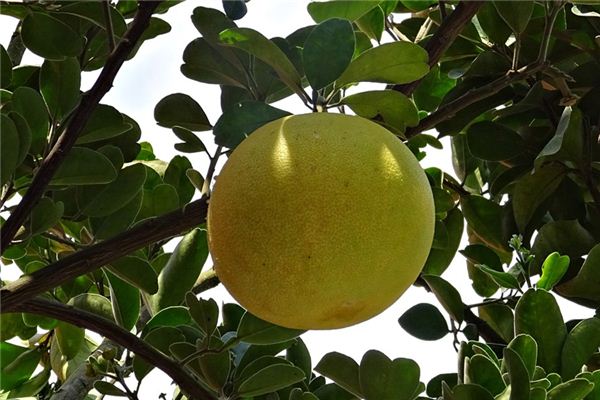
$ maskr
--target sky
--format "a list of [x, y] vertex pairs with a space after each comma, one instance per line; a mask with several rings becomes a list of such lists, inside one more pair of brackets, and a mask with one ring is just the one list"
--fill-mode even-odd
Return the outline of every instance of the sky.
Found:
[[[135, 57], [123, 65], [110, 92], [103, 98], [102, 103], [111, 105], [133, 118], [140, 124], [143, 134], [142, 139], [151, 143], [158, 158], [168, 161], [177, 154], [173, 146], [178, 140], [170, 130], [157, 126], [153, 117], [154, 106], [163, 97], [178, 92], [191, 95], [202, 107], [213, 125], [221, 114], [219, 85], [202, 84], [186, 78], [179, 72], [183, 51], [188, 43], [199, 36], [190, 19], [193, 9], [198, 6], [222, 9], [221, 0], [187, 0], [160, 17], [171, 23], [171, 32], [146, 42]], [[411, 358], [421, 366], [421, 381], [426, 382], [437, 374], [456, 371], [456, 355], [450, 334], [441, 340], [430, 342], [421, 341], [409, 335], [399, 326], [397, 319], [410, 307], [421, 302], [429, 302], [441, 308], [433, 295], [421, 288], [411, 287], [397, 302], [381, 314], [363, 323], [344, 329], [325, 331], [310, 331], [301, 336], [310, 350], [314, 367], [323, 355], [332, 351], [344, 353], [359, 362], [363, 354], [372, 348], [381, 351], [391, 358]], [[238, 26], [256, 29], [268, 37], [286, 36], [298, 28], [314, 23], [306, 11], [308, 1], [290, 0], [253, 0], [248, 3], [248, 14], [237, 22]], [[482, 299], [474, 293], [467, 276], [465, 259], [458, 254], [443, 277], [457, 287], [465, 304], [479, 303]], [[161, 392], [171, 395], [170, 379], [156, 369], [143, 382], [139, 398], [156, 400]], [[422, 163], [423, 167], [435, 166], [453, 175], [449, 142], [443, 139], [444, 150], [427, 149], [428, 155]], [[16, 24], [16, 19], [0, 15], [0, 43], [6, 47]], [[570, 318], [590, 317], [594, 312], [560, 299], [561, 306]], [[306, 108], [295, 95], [273, 105], [294, 113], [306, 113]], [[212, 297], [219, 303], [233, 301], [224, 288], [220, 286], [202, 294], [203, 298]], [[186, 155], [198, 171], [205, 173], [208, 166], [207, 156], [198, 153]], [[90, 88], [98, 75], [98, 71], [84, 74], [82, 81], [82, 91]], [[200, 136], [211, 152], [215, 149], [210, 130]], [[41, 64], [39, 58], [26, 51], [23, 64]], [[468, 244], [464, 237], [460, 249]], [[367, 86], [360, 86], [361, 91]]]

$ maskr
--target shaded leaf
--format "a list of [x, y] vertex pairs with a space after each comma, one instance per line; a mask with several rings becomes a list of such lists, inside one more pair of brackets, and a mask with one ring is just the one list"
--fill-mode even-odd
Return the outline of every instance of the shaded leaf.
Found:
[[520, 35], [526, 28], [532, 15], [534, 7], [534, 1], [530, 0], [525, 0], [527, 1], [514, 2], [494, 1], [493, 3], [498, 13], [515, 34]]
[[470, 227], [481, 241], [488, 246], [496, 250], [503, 252], [507, 250], [507, 243], [504, 239], [504, 235], [502, 229], [502, 207], [492, 201], [481, 196], [471, 195], [469, 196], [461, 196], [461, 205], [463, 213]]
[[111, 262], [108, 268], [110, 271], [125, 281], [149, 294], [153, 294], [157, 292], [158, 288], [157, 276], [149, 263], [144, 259], [134, 256], [127, 256]]
[[248, 312], [246, 312], [242, 318], [237, 329], [237, 336], [239, 340], [252, 344], [271, 344], [284, 342], [297, 337], [306, 331], [303, 330], [291, 329], [272, 324], [257, 317]]
[[337, 0], [339, 1], [323, 2], [310, 2], [307, 7], [308, 12], [315, 22], [319, 23], [330, 18], [341, 18], [353, 21], [358, 19], [372, 9], [377, 6], [378, 2], [366, 0]]
[[175, 93], [165, 97], [158, 102], [154, 110], [154, 118], [160, 126], [171, 128], [175, 126], [180, 126], [195, 131], [203, 131], [211, 129], [212, 127], [206, 115], [200, 105], [194, 99], [187, 95], [180, 93]]
[[27, 48], [40, 57], [52, 60], [63, 60], [67, 57], [77, 57], [81, 52], [83, 44], [81, 37], [72, 29], [68, 25], [53, 17], [43, 12], [31, 12], [24, 18], [21, 28], [21, 35], [23, 42]]
[[[185, 337], [178, 329], [171, 327], [160, 327], [150, 332], [144, 339], [145, 342], [160, 351], [166, 354], [169, 354], [169, 348], [172, 344], [185, 341]], [[137, 355], [134, 355], [133, 360], [133, 370], [136, 378], [139, 380], [143, 379], [154, 367]]]
[[594, 317], [582, 321], [575, 326], [568, 334], [566, 338], [562, 349], [561, 364], [561, 376], [566, 380], [573, 378], [581, 371], [582, 367], [591, 357], [593, 353], [597, 352], [600, 345], [600, 318]]
[[422, 275], [422, 277], [427, 283], [439, 302], [455, 321], [461, 323], [464, 318], [464, 305], [458, 290], [447, 281], [440, 277], [435, 275]]
[[115, 169], [109, 159], [101, 153], [87, 148], [79, 147], [73, 147], [60, 166], [49, 184], [56, 185], [82, 185], [103, 184], [110, 183], [118, 177]]
[[282, 364], [275, 364], [267, 367], [259, 371], [241, 383], [238, 389], [238, 395], [247, 397], [257, 396], [275, 391], [284, 388], [302, 380], [305, 378], [304, 374], [301, 369], [294, 366]]
[[517, 279], [513, 274], [505, 272], [497, 271], [482, 264], [477, 264], [476, 267], [485, 273], [499, 286], [503, 288], [513, 289], [517, 289], [521, 286]]
[[410, 400], [414, 398], [419, 386], [420, 368], [413, 360], [402, 358], [391, 360], [381, 352], [374, 350], [369, 350], [363, 357], [360, 364], [359, 375], [361, 390], [366, 400], [392, 399], [403, 400]]
[[140, 305], [140, 293], [137, 288], [127, 283], [108, 271], [105, 271], [106, 276], [110, 285], [110, 296], [111, 304], [115, 321], [121, 326], [127, 330], [131, 330], [135, 325], [140, 315], [141, 306]]
[[13, 93], [11, 101], [13, 110], [20, 114], [26, 120], [32, 134], [31, 153], [36, 154], [41, 153], [45, 144], [49, 129], [48, 111], [40, 94], [34, 89], [27, 87], [18, 87]]
[[191, 292], [187, 292], [185, 300], [189, 310], [190, 315], [206, 335], [212, 335], [216, 328], [218, 320], [219, 310], [217, 303], [212, 299], [205, 300], [196, 298], [196, 296]]
[[93, 386], [98, 392], [105, 395], [123, 397], [127, 397], [127, 393], [113, 384], [109, 382], [103, 381], [96, 381]]
[[359, 375], [359, 365], [351, 358], [343, 354], [336, 352], [331, 352], [326, 354], [316, 366], [315, 371], [330, 379], [338, 385], [359, 397], [363, 397], [360, 386]]
[[15, 170], [18, 162], [19, 136], [17, 129], [13, 121], [6, 114], [0, 114], [0, 130], [2, 131], [2, 135], [0, 135], [0, 153], [1, 157], [0, 164], [0, 186], [4, 185], [10, 181], [11, 177]]
[[524, 151], [525, 143], [519, 134], [511, 129], [497, 123], [489, 121], [483, 121], [472, 124], [468, 128], [466, 134], [468, 146], [471, 154], [478, 158], [491, 161], [499, 161], [509, 159], [519, 155]]
[[536, 169], [545, 162], [558, 158], [570, 160], [579, 163], [582, 157], [583, 141], [583, 113], [577, 108], [565, 107], [560, 119], [554, 135], [537, 156], [534, 163]]
[[72, 56], [61, 61], [46, 60], [42, 65], [40, 72], [40, 91], [49, 110], [52, 117], [57, 120], [60, 120], [67, 116], [75, 107], [79, 101], [80, 95], [79, 91], [81, 82], [81, 73], [78, 60]]
[[163, 327], [167, 326], [172, 327], [176, 327], [182, 325], [188, 325], [191, 321], [191, 317], [187, 308], [180, 306], [171, 306], [173, 307], [168, 307], [161, 310], [152, 317], [144, 327], [141, 336], [144, 337], [152, 330], [159, 327]]
[[520, 356], [513, 350], [507, 347], [503, 352], [503, 365], [508, 372], [508, 377], [510, 384], [510, 395], [507, 400], [520, 400], [529, 398], [530, 386], [529, 376], [526, 368]]
[[496, 364], [484, 355], [477, 354], [465, 360], [465, 376], [464, 383], [469, 384], [477, 384], [488, 390], [491, 394], [495, 396], [501, 393], [505, 389], [506, 385], [502, 377], [500, 370]]
[[402, 328], [412, 335], [422, 340], [437, 340], [442, 338], [449, 332], [447, 323], [444, 317], [436, 307], [427, 303], [420, 303], [410, 308], [400, 317], [398, 321]]
[[560, 384], [550, 390], [547, 395], [547, 400], [578, 400], [583, 398], [594, 389], [594, 384], [585, 379], [577, 378]]
[[511, 308], [502, 304], [488, 304], [478, 308], [478, 315], [491, 326], [506, 342], [510, 342], [514, 335], [514, 316]]
[[534, 338], [526, 334], [519, 334], [512, 339], [508, 345], [508, 347], [515, 351], [520, 357], [527, 370], [530, 380], [534, 379], [535, 368], [537, 364], [538, 347]]
[[455, 256], [461, 241], [464, 225], [464, 221], [462, 213], [458, 208], [455, 208], [449, 211], [444, 223], [448, 237], [448, 243], [446, 247], [442, 249], [431, 248], [431, 249], [423, 269], [423, 273], [434, 275], [441, 275], [448, 267]]
[[120, 135], [126, 132], [132, 128], [131, 124], [125, 121], [124, 117], [118, 110], [111, 106], [99, 104], [94, 110], [90, 118], [87, 122], [76, 143], [79, 144], [83, 144], [92, 143], [112, 138]]

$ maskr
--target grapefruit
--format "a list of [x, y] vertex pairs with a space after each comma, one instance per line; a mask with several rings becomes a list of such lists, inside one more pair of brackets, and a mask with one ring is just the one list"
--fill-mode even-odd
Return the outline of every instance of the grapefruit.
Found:
[[375, 123], [357, 116], [325, 113], [288, 116], [266, 124], [250, 135], [234, 150], [216, 179], [214, 190], [209, 201], [208, 224], [209, 245], [216, 273], [229, 292], [241, 305], [260, 318], [285, 327], [301, 329], [331, 329], [349, 326], [373, 317], [395, 302], [416, 279], [428, 256], [434, 233], [434, 207], [432, 194], [425, 173], [409, 149], [389, 131]]

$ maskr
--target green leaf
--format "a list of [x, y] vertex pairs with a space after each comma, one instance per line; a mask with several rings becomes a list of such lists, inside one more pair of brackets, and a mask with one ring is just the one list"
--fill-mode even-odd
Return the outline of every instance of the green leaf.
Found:
[[557, 292], [566, 297], [573, 300], [582, 299], [582, 303], [595, 308], [600, 304], [600, 274], [597, 272], [600, 271], [600, 243], [592, 248], [577, 275], [572, 279], [556, 287]]
[[398, 91], [390, 90], [381, 90], [377, 91], [370, 91], [354, 94], [342, 99], [342, 103], [348, 105], [356, 114], [368, 119], [383, 120], [383, 125], [397, 132], [404, 132], [407, 126], [416, 126], [419, 120], [417, 110], [413, 102], [406, 96]]
[[583, 113], [577, 108], [565, 107], [555, 133], [535, 159], [534, 163], [536, 170], [542, 164], [548, 161], [556, 159], [566, 159], [577, 163], [581, 162], [583, 143]]
[[400, 317], [398, 321], [402, 328], [407, 331], [411, 335], [420, 339], [429, 341], [438, 340], [442, 338], [449, 332], [447, 323], [444, 317], [436, 307], [427, 303], [420, 303], [410, 308]]
[[517, 289], [521, 286], [517, 279], [514, 275], [510, 273], [497, 271], [485, 265], [481, 264], [477, 264], [476, 267], [486, 274], [499, 286], [503, 288], [513, 289]]
[[[230, 354], [228, 350], [218, 352], [205, 354], [197, 359], [204, 377], [211, 388], [215, 390], [221, 390], [227, 382], [231, 366]], [[209, 344], [205, 349], [212, 350], [217, 350], [223, 348], [223, 343], [217, 336], [208, 336], [209, 340]]]
[[0, 186], [4, 185], [10, 181], [12, 175], [16, 169], [18, 161], [19, 151], [19, 135], [16, 127], [13, 121], [6, 114], [0, 114], [0, 129], [2, 133], [0, 136], [0, 153], [1, 157], [0, 166]]
[[181, 127], [176, 126], [172, 128], [172, 129], [176, 136], [180, 139], [184, 141], [184, 143], [176, 143], [174, 148], [182, 152], [206, 152], [206, 148], [203, 142], [193, 133], [191, 131]]
[[458, 208], [453, 208], [448, 214], [445, 220], [443, 221], [448, 235], [448, 242], [446, 247], [442, 249], [431, 248], [431, 249], [423, 269], [423, 273], [433, 275], [441, 275], [448, 267], [455, 256], [461, 241], [464, 227], [464, 221], [462, 213]]
[[218, 50], [213, 47], [206, 38], [197, 38], [188, 44], [184, 51], [183, 56], [184, 64], [181, 65], [181, 71], [183, 75], [190, 79], [205, 83], [226, 85], [245, 88], [247, 84], [244, 72], [228, 61], [221, 53], [222, 49]]
[[206, 231], [199, 229], [194, 229], [183, 237], [175, 249], [169, 260], [158, 276], [158, 290], [152, 298], [153, 309], [157, 312], [166, 307], [181, 304], [185, 297], [187, 292], [192, 289], [200, 273], [208, 255], [208, 249]]
[[315, 367], [315, 371], [331, 380], [341, 387], [359, 397], [363, 397], [360, 386], [359, 373], [359, 365], [351, 358], [343, 354], [336, 352], [330, 352], [325, 355]]
[[95, 293], [82, 293], [70, 299], [67, 304], [91, 313], [93, 313], [103, 318], [114, 321], [114, 316], [110, 300], [103, 296]]
[[238, 389], [238, 395], [245, 397], [253, 397], [273, 392], [291, 385], [305, 379], [304, 374], [300, 368], [294, 366], [283, 364], [273, 364], [257, 372], [241, 383]]
[[477, 13], [477, 19], [487, 38], [493, 43], [502, 45], [505, 44], [511, 34], [511, 30], [500, 16], [497, 11], [492, 2], [485, 2]]
[[134, 199], [136, 195], [140, 192], [146, 178], [146, 170], [144, 166], [140, 164], [134, 164], [120, 171], [117, 179], [106, 185], [103, 185], [99, 188], [86, 187], [82, 190], [93, 193], [93, 200], [83, 207], [82, 214], [93, 217], [104, 217], [114, 213]]
[[447, 281], [439, 276], [433, 275], [422, 275], [422, 277], [427, 283], [439, 302], [455, 321], [461, 323], [464, 318], [464, 305], [458, 290]]
[[515, 309], [515, 334], [523, 333], [528, 334], [538, 343], [538, 364], [548, 372], [558, 372], [560, 369], [562, 348], [567, 334], [565, 325], [559, 308], [553, 295], [544, 290], [536, 290], [530, 289], [521, 297]]
[[516, 222], [520, 232], [525, 232], [527, 227], [536, 211], [545, 200], [554, 193], [562, 181], [566, 173], [564, 165], [559, 164], [549, 164], [537, 169], [533, 174], [526, 175], [518, 180], [515, 185], [513, 191], [513, 211]]
[[205, 113], [199, 104], [192, 98], [186, 94], [176, 93], [165, 97], [158, 102], [154, 110], [154, 118], [160, 126], [171, 128], [175, 126], [180, 126], [195, 131], [203, 131], [210, 130], [212, 127]]
[[186, 157], [180, 156], [175, 156], [170, 161], [164, 174], [164, 182], [171, 185], [176, 189], [179, 199], [180, 206], [183, 206], [191, 200], [196, 190], [186, 175], [187, 170], [192, 169], [192, 164]]
[[484, 355], [476, 354], [474, 356], [465, 359], [465, 376], [464, 383], [469, 384], [477, 384], [488, 390], [491, 394], [495, 396], [501, 393], [505, 389], [506, 385], [502, 377], [500, 370], [496, 364]]
[[[151, 331], [144, 339], [147, 344], [166, 354], [169, 354], [169, 348], [173, 343], [185, 342], [185, 337], [178, 329], [171, 327], [160, 327]], [[133, 358], [133, 369], [135, 376], [138, 380], [141, 380], [155, 367], [148, 363], [136, 354]]]
[[469, 196], [461, 196], [461, 207], [469, 226], [480, 240], [489, 247], [504, 253], [508, 248], [502, 229], [502, 207], [494, 202], [481, 196], [471, 195]]
[[92, 143], [116, 137], [128, 131], [132, 128], [132, 124], [125, 122], [123, 115], [118, 110], [111, 106], [99, 104], [94, 110], [90, 118], [87, 122], [76, 143], [79, 145]]
[[515, 351], [520, 357], [527, 370], [530, 380], [534, 379], [535, 370], [537, 363], [538, 347], [536, 341], [530, 335], [524, 334], [519, 334], [510, 341], [508, 347]]
[[61, 61], [46, 60], [43, 64], [40, 71], [40, 91], [49, 110], [52, 117], [59, 121], [68, 115], [76, 106], [79, 101], [80, 95], [81, 73], [78, 60], [72, 56]]
[[247, 7], [244, 0], [224, 0], [223, 3], [223, 7], [225, 12], [227, 16], [233, 20], [237, 20], [242, 18], [246, 15], [247, 11]]
[[188, 292], [185, 297], [186, 303], [189, 309], [189, 312], [192, 318], [205, 334], [212, 335], [216, 328], [218, 320], [219, 310], [217, 303], [212, 299], [205, 300], [196, 298], [196, 297], [192, 292]]
[[359, 377], [361, 390], [366, 400], [392, 399], [399, 400], [410, 400], [414, 398], [418, 389], [419, 385], [420, 370], [418, 364], [412, 360], [404, 358], [399, 358], [391, 360], [381, 352], [374, 350], [369, 350], [363, 357], [360, 364]]
[[241, 49], [261, 60], [274, 69], [279, 78], [295, 92], [302, 96], [303, 92], [300, 75], [292, 63], [281, 49], [277, 45], [255, 30], [248, 28], [232, 28], [221, 32], [219, 36], [221, 43], [230, 46]]
[[141, 207], [143, 194], [140, 190], [134, 198], [114, 213], [104, 218], [91, 218], [90, 221], [95, 238], [100, 239], [106, 239], [112, 237], [128, 228], [134, 221]]
[[8, 357], [2, 359], [2, 367], [0, 371], [0, 390], [9, 390], [19, 386], [30, 378], [40, 361], [42, 353], [40, 349], [37, 348], [21, 350], [17, 348], [8, 348], [6, 343], [1, 343], [2, 347], [1, 355], [7, 355]]
[[363, 82], [395, 83], [399, 84], [411, 82], [421, 78], [427, 74], [429, 70], [428, 63], [428, 54], [424, 49], [417, 45], [406, 42], [395, 42], [381, 45], [363, 52], [355, 59], [351, 63], [341, 76], [336, 82], [337, 87], [341, 87], [352, 83]]
[[[27, 377], [23, 378], [23, 374], [18, 370], [11, 374], [4, 373], [4, 369], [23, 354], [29, 351], [29, 349], [25, 347], [21, 347], [13, 344], [2, 341], [0, 344], [0, 358], [3, 360], [2, 367], [0, 367], [0, 390], [8, 390], [19, 385], [21, 383], [27, 379]], [[31, 371], [33, 374], [33, 371], [37, 365], [37, 362]], [[19, 316], [20, 319], [20, 314], [14, 314]], [[3, 316], [7, 314], [2, 314]]]
[[30, 149], [32, 138], [32, 134], [27, 121], [24, 117], [16, 112], [12, 111], [7, 114], [9, 118], [13, 121], [19, 140], [18, 154], [17, 159], [16, 166], [21, 165], [25, 159]]
[[114, 274], [125, 281], [149, 294], [157, 293], [158, 289], [159, 289], [157, 277], [155, 271], [147, 261], [135, 256], [126, 256], [112, 262], [107, 268]]
[[150, 331], [158, 327], [163, 327], [167, 326], [172, 327], [176, 327], [182, 325], [189, 325], [191, 321], [191, 317], [187, 308], [180, 306], [171, 306], [163, 309], [154, 315], [143, 328], [141, 337], [145, 337]]
[[503, 364], [507, 371], [510, 384], [510, 396], [507, 400], [516, 400], [527, 399], [529, 398], [530, 386], [529, 376], [526, 368], [519, 354], [511, 348], [508, 347], [504, 349], [503, 356]]
[[287, 112], [257, 101], [245, 101], [235, 105], [232, 109], [223, 113], [215, 125], [213, 131], [216, 143], [233, 149], [246, 137], [260, 127], [268, 122], [282, 118], [291, 114]]
[[[138, 221], [148, 218], [165, 214], [179, 208], [180, 202], [177, 190], [172, 185], [166, 184], [158, 184], [151, 190], [144, 189], [143, 196], [142, 206], [137, 216]], [[146, 185], [148, 180], [147, 178]]]
[[560, 384], [549, 391], [547, 396], [547, 400], [577, 400], [582, 399], [589, 393], [594, 389], [594, 384], [585, 379], [577, 378]]
[[386, 20], [385, 15], [383, 10], [380, 6], [376, 6], [356, 21], [357, 26], [371, 39], [376, 40], [379, 44], [384, 29]]
[[438, 397], [442, 395], [442, 383], [444, 383], [451, 388], [457, 385], [458, 381], [458, 377], [456, 373], [446, 373], [437, 375], [430, 380], [427, 385], [427, 395], [433, 397]]
[[331, 18], [339, 18], [346, 19], [350, 21], [355, 21], [378, 5], [379, 1], [361, 0], [337, 0], [339, 1], [317, 2], [310, 2], [307, 6], [308, 12], [315, 22], [319, 23]]
[[568, 334], [566, 338], [562, 349], [561, 364], [561, 375], [565, 381], [572, 378], [581, 371], [582, 367], [598, 349], [600, 345], [600, 319], [596, 317], [583, 320], [574, 327]]
[[302, 58], [304, 70], [309, 83], [314, 90], [318, 90], [323, 88], [335, 81], [346, 69], [351, 62], [355, 46], [354, 31], [350, 22], [346, 20], [336, 18], [332, 18], [321, 23], [314, 28], [306, 40], [302, 52]]
[[64, 357], [68, 360], [72, 359], [79, 353], [80, 349], [84, 343], [85, 337], [85, 331], [84, 329], [62, 321], [58, 321], [58, 323], [54, 330], [54, 334], [57, 340], [60, 351]]
[[524, 1], [515, 2], [493, 1], [494, 5], [498, 13], [517, 36], [523, 33], [528, 24], [530, 19], [531, 19], [534, 7], [534, 0], [526, 0]]
[[105, 395], [121, 397], [127, 397], [127, 393], [112, 383], [104, 381], [96, 381], [93, 386], [98, 392]]
[[42, 197], [31, 213], [30, 220], [30, 234], [33, 235], [44, 232], [58, 223], [62, 216], [64, 211], [64, 207], [62, 202], [55, 202], [51, 199], [47, 197]]
[[237, 329], [237, 336], [239, 340], [252, 344], [260, 344], [264, 345], [269, 344], [273, 344], [287, 341], [296, 338], [306, 331], [303, 330], [291, 329], [272, 324], [257, 317], [248, 312], [246, 312], [242, 318]]
[[5, 88], [9, 87], [12, 79], [12, 70], [13, 66], [9, 56], [4, 46], [0, 46], [0, 88], [4, 89]]
[[79, 147], [73, 147], [60, 166], [49, 184], [56, 185], [81, 185], [104, 184], [109, 183], [117, 178], [117, 172], [108, 158], [99, 152], [87, 148]]
[[32, 134], [31, 154], [41, 154], [46, 143], [46, 138], [49, 131], [48, 111], [40, 94], [35, 90], [28, 87], [19, 87], [13, 92], [12, 99], [12, 104], [13, 110], [21, 115], [27, 122]]
[[[26, 336], [30, 337], [29, 333], [33, 330], [25, 324], [21, 313], [4, 313], [0, 315], [0, 342], [4, 342], [16, 336]], [[32, 332], [35, 333], [35, 328]]]
[[240, 359], [237, 362], [237, 367], [234, 373], [235, 377], [234, 381], [238, 385], [242, 379], [242, 375], [248, 377], [268, 365], [278, 363], [282, 363], [288, 365], [292, 365], [288, 361], [281, 357], [275, 357], [275, 355], [288, 348], [294, 343], [293, 339], [275, 344], [261, 345], [251, 345], [245, 344], [245, 350], [242, 350], [239, 355]]
[[[51, 368], [48, 366], [36, 375], [30, 378], [25, 382], [18, 387], [12, 390], [8, 394], [8, 398], [24, 398], [27, 396], [36, 396], [47, 386], [50, 379], [51, 373]], [[39, 397], [30, 397], [29, 400], [37, 399]]]
[[122, 280], [115, 275], [108, 271], [104, 271], [110, 286], [110, 296], [111, 304], [115, 320], [119, 325], [127, 330], [131, 330], [135, 325], [140, 315], [141, 306], [140, 305], [140, 293], [138, 289]]
[[511, 308], [502, 304], [488, 304], [478, 308], [479, 317], [486, 321], [507, 343], [514, 337], [514, 316]]
[[562, 278], [567, 271], [569, 266], [570, 260], [568, 256], [561, 256], [558, 252], [554, 252], [547, 256], [542, 266], [542, 273], [540, 278], [535, 287], [547, 290], [551, 290]]
[[489, 121], [481, 121], [469, 126], [466, 133], [467, 141], [471, 154], [476, 157], [484, 160], [495, 161], [500, 161], [510, 159], [519, 155], [524, 151], [525, 143], [521, 136], [516, 132], [498, 123]]
[[67, 25], [59, 20], [45, 13], [39, 12], [30, 12], [22, 22], [21, 31], [21, 37], [24, 44], [27, 48], [35, 54], [43, 58], [51, 60], [63, 60], [68, 57], [74, 57], [79, 56], [82, 50], [83, 44], [82, 38], [72, 29]]
[[312, 362], [310, 354], [308, 349], [303, 340], [299, 337], [295, 339], [295, 343], [290, 346], [286, 351], [286, 359], [293, 364], [301, 369], [307, 378], [307, 383], [309, 383], [312, 371]]

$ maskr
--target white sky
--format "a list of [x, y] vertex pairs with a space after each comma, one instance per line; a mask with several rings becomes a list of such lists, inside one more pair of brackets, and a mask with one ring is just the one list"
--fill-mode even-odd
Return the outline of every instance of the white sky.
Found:
[[[221, 0], [189, 0], [159, 17], [168, 21], [172, 28], [171, 32], [146, 42], [134, 58], [124, 64], [115, 81], [114, 86], [101, 103], [113, 105], [120, 111], [134, 118], [141, 126], [144, 140], [151, 143], [158, 158], [169, 161], [176, 153], [172, 145], [179, 141], [170, 130], [157, 126], [153, 117], [154, 105], [168, 94], [179, 92], [192, 96], [203, 108], [213, 125], [221, 114], [220, 105], [220, 91], [218, 85], [202, 84], [185, 78], [180, 72], [183, 50], [190, 41], [200, 35], [189, 20], [195, 6], [213, 7], [222, 10]], [[421, 366], [421, 381], [426, 382], [437, 374], [456, 371], [456, 354], [452, 346], [452, 334], [438, 341], [427, 342], [416, 339], [406, 333], [397, 322], [398, 317], [407, 309], [420, 302], [429, 302], [439, 306], [433, 295], [426, 293], [422, 288], [411, 287], [397, 302], [386, 311], [370, 320], [349, 328], [329, 331], [310, 331], [302, 336], [311, 352], [314, 367], [323, 355], [334, 350], [349, 355], [359, 362], [363, 354], [370, 349], [380, 350], [391, 358], [404, 357], [413, 359]], [[238, 26], [254, 28], [268, 37], [286, 36], [298, 28], [314, 23], [306, 11], [308, 1], [288, 0], [253, 0], [248, 3], [248, 14], [238, 22]], [[464, 258], [459, 254], [443, 276], [459, 289], [464, 302], [468, 304], [482, 301], [471, 288]], [[156, 400], [161, 392], [167, 393], [167, 399], [171, 396], [173, 387], [168, 387], [170, 379], [155, 369], [143, 382], [139, 398]], [[435, 166], [453, 175], [449, 142], [443, 139], [444, 150], [427, 149], [428, 156], [422, 163], [424, 167]], [[594, 312], [558, 298], [562, 308], [569, 317], [564, 319], [591, 317]], [[0, 43], [6, 47], [16, 24], [16, 19], [0, 15]], [[274, 105], [293, 113], [305, 113], [306, 109], [295, 95]], [[204, 293], [202, 297], [212, 297], [220, 303], [234, 301], [221, 286]], [[196, 153], [186, 155], [196, 169], [205, 174], [208, 164], [206, 156]], [[84, 73], [81, 90], [90, 88], [99, 73]], [[200, 137], [212, 152], [214, 148], [211, 131], [202, 133]], [[40, 59], [27, 51], [22, 64], [40, 64]], [[468, 245], [464, 237], [460, 249]]]

